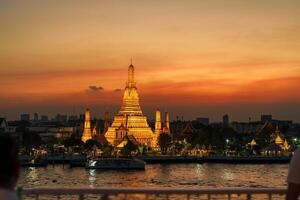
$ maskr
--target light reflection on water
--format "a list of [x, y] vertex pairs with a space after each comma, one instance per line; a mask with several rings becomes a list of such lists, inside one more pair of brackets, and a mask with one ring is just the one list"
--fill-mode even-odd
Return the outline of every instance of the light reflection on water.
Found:
[[93, 187], [94, 186], [94, 182], [97, 180], [96, 175], [96, 170], [92, 169], [90, 170], [89, 171], [89, 177], [90, 187]]
[[86, 170], [83, 168], [71, 168], [66, 167], [63, 169], [61, 165], [56, 165], [55, 167], [49, 166], [46, 168], [22, 168], [19, 185], [27, 188], [30, 187], [102, 187], [143, 187], [151, 188], [163, 187], [186, 188], [194, 188], [247, 187], [282, 187], [286, 186], [286, 178], [288, 169], [288, 165], [275, 164], [269, 165], [242, 165], [220, 164], [148, 164], [145, 171], [106, 171]]

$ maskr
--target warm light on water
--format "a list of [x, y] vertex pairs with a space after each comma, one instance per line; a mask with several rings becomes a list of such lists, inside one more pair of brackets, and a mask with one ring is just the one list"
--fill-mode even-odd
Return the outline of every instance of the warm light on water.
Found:
[[158, 164], [148, 164], [145, 171], [104, 171], [86, 170], [83, 168], [70, 168], [66, 165], [64, 169], [61, 164], [54, 167], [50, 165], [46, 168], [22, 168], [19, 185], [25, 187], [64, 187], [68, 188], [81, 187], [146, 187], [158, 188], [162, 187], [185, 188], [198, 188], [245, 187], [282, 187], [286, 186], [286, 178], [288, 170], [288, 165], [284, 164], [256, 165], [243, 165], [221, 164], [170, 164], [166, 165]]

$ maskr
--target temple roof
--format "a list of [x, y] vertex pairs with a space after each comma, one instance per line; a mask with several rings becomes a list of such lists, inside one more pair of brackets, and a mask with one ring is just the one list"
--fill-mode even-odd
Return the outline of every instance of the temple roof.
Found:
[[281, 135], [277, 135], [275, 139], [275, 143], [278, 145], [284, 144], [282, 143], [284, 142], [280, 136]]
[[0, 118], [0, 124], [5, 123], [6, 123], [6, 122], [5, 118]]
[[128, 142], [128, 141], [132, 142], [135, 146], [139, 146], [139, 144], [133, 135], [126, 135], [122, 140], [117, 146], [119, 148], [123, 148]]
[[188, 122], [185, 127], [182, 131], [182, 134], [192, 134], [194, 131], [195, 130], [191, 122]]
[[283, 149], [285, 150], [289, 150], [291, 146], [289, 145], [286, 139], [285, 138], [283, 145]]
[[273, 126], [270, 122], [266, 121], [257, 133], [256, 135], [258, 136], [261, 135], [272, 135], [272, 134], [274, 131], [275, 130]]
[[251, 146], [253, 146], [257, 145], [256, 141], [253, 139], [252, 140], [250, 143]]
[[278, 145], [282, 145], [284, 142], [281, 136], [281, 133], [277, 125], [276, 128], [274, 135], [275, 135], [275, 143]]

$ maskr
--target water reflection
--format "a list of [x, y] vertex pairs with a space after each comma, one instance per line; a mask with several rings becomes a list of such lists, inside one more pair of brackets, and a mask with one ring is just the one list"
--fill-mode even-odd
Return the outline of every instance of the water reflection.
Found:
[[213, 164], [172, 164], [168, 165], [154, 164], [152, 165], [147, 165], [145, 171], [109, 171], [87, 170], [83, 168], [63, 168], [58, 165], [54, 167], [40, 168], [22, 168], [19, 184], [25, 187], [88, 187], [112, 187], [116, 186], [123, 187], [174, 187], [188, 188], [225, 187], [279, 187], [286, 186], [286, 177], [288, 169], [288, 165], [247, 165]]
[[96, 170], [95, 169], [91, 169], [90, 171], [89, 169], [89, 177], [90, 187], [93, 187], [96, 180]]
[[225, 169], [227, 170], [223, 170], [223, 174], [222, 178], [227, 181], [232, 181], [234, 178], [234, 174], [230, 171], [232, 170]]
[[30, 181], [33, 182], [37, 180], [38, 176], [38, 169], [33, 167], [29, 167], [28, 170], [28, 171], [27, 175]]

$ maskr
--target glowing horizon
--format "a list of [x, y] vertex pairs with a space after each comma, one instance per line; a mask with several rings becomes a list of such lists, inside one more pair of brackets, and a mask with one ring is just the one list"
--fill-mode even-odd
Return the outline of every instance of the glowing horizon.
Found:
[[[219, 113], [228, 113], [236, 119], [257, 115], [259, 107], [261, 113], [268, 112], [276, 116], [285, 118], [290, 115], [290, 119], [300, 121], [300, 94], [297, 90], [300, 83], [300, 12], [300, 3], [293, 1], [253, 1], [249, 2], [216, 0], [208, 2], [192, 1], [163, 1], [144, 2], [132, 0], [128, 2], [120, 1], [92, 1], [88, 3], [67, 0], [58, 2], [50, 1], [3, 2], [0, 8], [0, 22], [2, 29], [0, 36], [0, 89], [0, 115], [7, 115], [12, 118], [28, 109], [30, 113], [34, 107], [47, 113], [47, 106], [51, 111], [56, 107], [70, 107], [88, 105], [105, 108], [120, 106], [122, 91], [125, 85], [127, 69], [131, 56], [136, 70], [136, 79], [142, 106], [153, 110], [157, 107], [169, 108], [186, 107], [193, 109], [179, 112], [191, 118], [197, 114], [189, 115], [190, 111], [198, 108], [199, 116], [217, 115], [213, 112], [206, 109], [215, 105], [221, 105]], [[228, 109], [235, 104], [243, 107], [246, 116], [240, 116], [235, 109]], [[284, 109], [275, 108], [273, 112], [269, 106], [277, 104]], [[66, 110], [56, 109], [57, 113], [67, 112]], [[267, 105], [268, 109], [263, 109], [262, 105]], [[256, 108], [255, 114], [252, 106]]]

